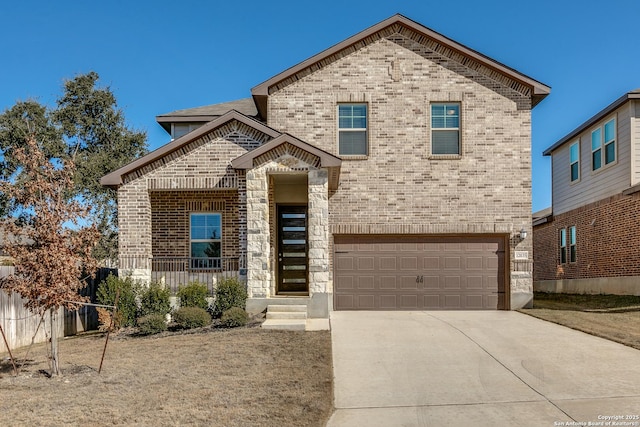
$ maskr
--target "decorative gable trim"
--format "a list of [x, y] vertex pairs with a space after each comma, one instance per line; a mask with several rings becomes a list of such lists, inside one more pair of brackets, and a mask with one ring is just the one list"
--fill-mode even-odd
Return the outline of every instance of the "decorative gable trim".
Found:
[[126, 182], [139, 178], [156, 169], [183, 156], [195, 149], [214, 140], [226, 139], [234, 142], [248, 150], [253, 149], [281, 135], [281, 133], [259, 122], [236, 111], [230, 112], [182, 137], [175, 140], [121, 168], [103, 177], [100, 181], [102, 185], [116, 188]]
[[252, 94], [259, 112], [262, 117], [266, 118], [267, 110], [267, 97], [285, 87], [334, 62], [384, 38], [397, 42], [397, 39], [410, 39], [443, 58], [453, 61], [487, 78], [511, 89], [529, 98], [530, 107], [534, 106], [550, 93], [549, 87], [476, 51], [454, 41], [418, 23], [398, 14], [387, 19], [302, 62], [275, 76], [252, 89]]

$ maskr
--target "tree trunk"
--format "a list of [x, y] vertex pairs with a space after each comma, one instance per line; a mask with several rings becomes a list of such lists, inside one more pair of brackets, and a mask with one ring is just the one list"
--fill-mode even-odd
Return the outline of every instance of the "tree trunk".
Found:
[[56, 376], [60, 374], [59, 368], [58, 351], [58, 313], [58, 309], [50, 308], [51, 322], [51, 375]]

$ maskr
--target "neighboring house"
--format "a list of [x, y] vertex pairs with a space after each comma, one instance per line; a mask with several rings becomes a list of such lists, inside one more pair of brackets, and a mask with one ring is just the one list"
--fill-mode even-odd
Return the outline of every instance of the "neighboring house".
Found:
[[545, 212], [534, 214], [534, 279], [536, 290], [553, 292], [584, 293], [640, 294], [640, 229], [638, 225], [640, 218], [640, 88], [625, 94], [547, 149], [543, 154], [552, 157], [552, 207]]
[[201, 272], [239, 275], [248, 284], [248, 312], [259, 312], [269, 305], [298, 301], [308, 305], [309, 317], [327, 318], [331, 310], [514, 309], [529, 303], [532, 297], [531, 238], [531, 226], [531, 109], [547, 96], [551, 88], [401, 15], [394, 15], [252, 88], [252, 98], [229, 103], [178, 111], [157, 117], [175, 140], [101, 179], [103, 184], [118, 189], [120, 267], [139, 279], [168, 278], [177, 270], [183, 282]]

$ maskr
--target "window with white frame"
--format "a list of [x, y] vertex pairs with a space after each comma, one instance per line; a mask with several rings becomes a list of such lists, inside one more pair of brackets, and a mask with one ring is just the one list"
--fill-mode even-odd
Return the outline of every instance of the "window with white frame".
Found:
[[570, 145], [570, 178], [571, 182], [579, 181], [580, 177], [580, 147], [579, 142], [576, 142]]
[[559, 230], [559, 238], [560, 256], [559, 258], [560, 264], [565, 264], [567, 261], [567, 242], [566, 229], [563, 228]]
[[339, 155], [368, 155], [367, 138], [367, 104], [338, 104], [338, 133]]
[[592, 131], [591, 136], [592, 162], [592, 170], [595, 171], [606, 165], [613, 163], [616, 159], [616, 130], [615, 119], [611, 119], [603, 125]]
[[461, 154], [460, 145], [460, 104], [456, 103], [431, 103], [431, 155], [457, 155]]
[[221, 238], [222, 230], [220, 213], [190, 213], [190, 246], [191, 268], [202, 269], [219, 269], [221, 266]]
[[577, 246], [576, 242], [577, 238], [576, 233], [576, 228], [575, 226], [571, 226], [570, 228], [569, 226], [569, 262], [573, 263], [576, 262], [577, 258]]

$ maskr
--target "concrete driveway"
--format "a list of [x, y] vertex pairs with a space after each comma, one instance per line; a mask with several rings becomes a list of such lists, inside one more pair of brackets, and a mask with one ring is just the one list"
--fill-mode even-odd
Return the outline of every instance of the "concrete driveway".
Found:
[[328, 423], [328, 427], [345, 426], [521, 426], [616, 425], [640, 426], [640, 360], [640, 351], [515, 312], [501, 311], [461, 312], [334, 312], [331, 316], [334, 373], [335, 411]]

